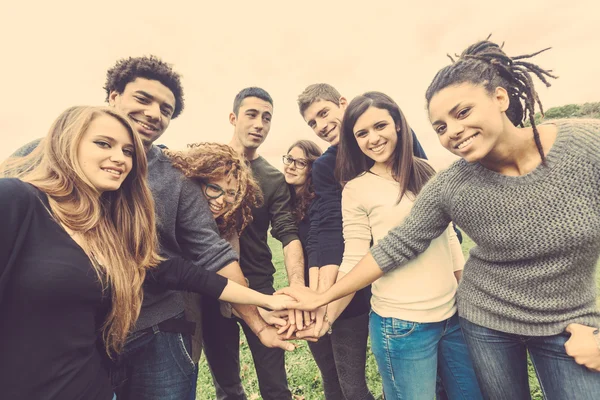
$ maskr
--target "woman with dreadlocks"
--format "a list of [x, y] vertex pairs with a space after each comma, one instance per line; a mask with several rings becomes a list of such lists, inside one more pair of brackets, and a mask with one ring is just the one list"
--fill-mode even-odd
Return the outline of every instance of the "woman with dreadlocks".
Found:
[[[539, 53], [511, 58], [496, 44], [486, 40], [468, 47], [457, 61], [439, 71], [426, 92], [429, 117], [442, 145], [462, 159], [434, 177], [421, 191], [408, 217], [374, 246], [352, 271], [323, 294], [287, 289], [281, 291], [300, 299], [299, 309], [313, 309], [354, 291], [387, 272], [402, 267], [428, 248], [430, 242], [444, 232], [451, 220], [460, 226], [476, 243], [465, 266], [457, 297], [460, 322], [484, 397], [494, 399], [529, 399], [527, 352], [533, 362], [545, 399], [593, 399], [600, 393], [600, 353], [598, 332], [600, 313], [596, 304], [595, 270], [600, 252], [600, 122], [563, 120], [539, 126], [534, 121], [535, 104], [543, 111], [530, 74], [537, 76], [548, 87], [551, 73], [525, 60]], [[527, 117], [532, 126], [526, 128], [521, 125]]]

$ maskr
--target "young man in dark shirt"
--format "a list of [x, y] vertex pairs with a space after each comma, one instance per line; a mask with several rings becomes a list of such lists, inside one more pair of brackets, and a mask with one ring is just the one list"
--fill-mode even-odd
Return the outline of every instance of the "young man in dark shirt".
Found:
[[[155, 201], [161, 254], [166, 257], [178, 255], [190, 259], [200, 268], [206, 268], [244, 285], [245, 280], [237, 261], [238, 257], [229, 244], [220, 237], [215, 223], [199, 184], [184, 177], [182, 173], [172, 166], [169, 160], [154, 143], [167, 129], [171, 120], [179, 116], [184, 107], [180, 77], [169, 65], [154, 56], [121, 59], [108, 71], [105, 88], [109, 104], [128, 116], [145, 143], [148, 166], [148, 181]], [[195, 328], [183, 318], [184, 305], [182, 293], [153, 287], [145, 287], [142, 307], [139, 318], [126, 344], [112, 378], [119, 400], [134, 399], [144, 400], [185, 399], [195, 395], [196, 367], [191, 357], [191, 338]], [[235, 306], [238, 312], [265, 346], [293, 349], [293, 345], [280, 341], [276, 329], [266, 324], [254, 306]], [[38, 143], [33, 143], [18, 151], [16, 155], [23, 155], [31, 151]]]
[[[253, 221], [240, 236], [240, 264], [251, 288], [266, 294], [274, 293], [273, 276], [275, 272], [267, 239], [267, 232], [270, 224], [271, 235], [282, 243], [289, 284], [304, 286], [304, 264], [302, 247], [297, 235], [297, 229], [291, 213], [290, 192], [282, 174], [257, 153], [258, 148], [264, 141], [269, 133], [273, 111], [273, 102], [269, 94], [262, 89], [253, 87], [243, 90], [236, 96], [229, 122], [234, 126], [234, 133], [230, 145], [247, 159], [263, 193], [265, 204], [253, 210]], [[284, 353], [281, 349], [265, 347], [243, 321], [236, 318], [228, 318], [221, 315], [218, 302], [205, 298], [203, 304], [203, 333], [205, 354], [212, 371], [218, 400], [237, 400], [246, 398], [240, 377], [239, 350], [239, 323], [244, 331], [254, 360], [261, 394], [264, 400], [282, 400], [291, 399], [291, 393], [288, 388], [284, 362]], [[289, 322], [299, 327], [303, 326], [302, 313], [289, 313]]]

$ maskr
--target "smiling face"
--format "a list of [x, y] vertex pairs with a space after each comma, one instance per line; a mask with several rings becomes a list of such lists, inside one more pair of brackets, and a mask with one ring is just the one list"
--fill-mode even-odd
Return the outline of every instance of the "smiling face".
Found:
[[[284, 165], [284, 174], [286, 182], [290, 185], [295, 186], [301, 186], [305, 184], [308, 177], [309, 169], [308, 165], [302, 169], [299, 169], [296, 162], [293, 162], [288, 165]], [[290, 157], [295, 160], [303, 161], [307, 162], [306, 155], [302, 149], [298, 147], [293, 147], [286, 155]]]
[[318, 100], [312, 103], [304, 112], [303, 116], [305, 121], [318, 137], [328, 142], [331, 146], [336, 146], [339, 142], [340, 131], [345, 110], [347, 103], [345, 98], [341, 97], [339, 106], [332, 102], [327, 100]]
[[139, 77], [128, 83], [122, 93], [112, 91], [109, 97], [109, 104], [128, 116], [137, 132], [139, 133], [146, 147], [148, 147], [162, 135], [170, 124], [171, 119], [175, 106], [175, 97], [171, 90], [160, 82], [156, 80], [152, 80]]
[[273, 105], [266, 101], [255, 97], [247, 97], [241, 102], [237, 115], [234, 113], [230, 113], [230, 122], [234, 127], [234, 139], [241, 144], [244, 149], [257, 149], [265, 140], [270, 130], [273, 111]]
[[238, 191], [238, 179], [234, 177], [230, 178], [224, 177], [218, 180], [210, 180], [208, 184], [204, 183], [202, 185], [203, 192], [209, 204], [210, 211], [215, 219], [223, 215], [232, 208], [232, 205], [236, 199]]
[[485, 160], [498, 144], [502, 137], [508, 120], [505, 114], [510, 100], [505, 89], [498, 87], [491, 96], [483, 86], [464, 83], [457, 85], [449, 86], [441, 90], [432, 97], [429, 106], [429, 117], [441, 143], [447, 150], [469, 162], [475, 162]]
[[357, 119], [353, 129], [354, 136], [360, 149], [365, 155], [373, 160], [376, 165], [385, 166], [390, 160], [396, 148], [398, 137], [397, 129], [395, 125], [392, 117], [386, 109], [381, 109], [371, 106]]
[[93, 119], [80, 141], [77, 152], [77, 160], [85, 176], [98, 192], [113, 191], [118, 190], [132, 168], [134, 149], [133, 143], [129, 132], [121, 122], [109, 115], [103, 114]]

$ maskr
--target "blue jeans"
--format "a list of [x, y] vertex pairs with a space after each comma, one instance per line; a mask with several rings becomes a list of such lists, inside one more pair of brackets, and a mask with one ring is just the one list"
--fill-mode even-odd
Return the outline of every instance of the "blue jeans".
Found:
[[527, 336], [511, 334], [489, 329], [460, 318], [460, 322], [473, 362], [480, 386], [486, 399], [503, 400], [525, 400], [531, 398], [528, 380], [527, 357], [528, 351], [537, 375], [545, 399], [575, 399], [580, 400], [600, 398], [600, 373], [592, 371], [576, 363], [573, 358], [567, 355], [564, 346], [569, 337], [567, 333], [550, 336]]
[[459, 324], [457, 314], [443, 322], [429, 323], [420, 323], [391, 318], [384, 318], [372, 311], [370, 317], [369, 330], [372, 346], [372, 351], [376, 359], [383, 382], [384, 392], [386, 399], [432, 400], [436, 392], [436, 377], [439, 371], [442, 384], [449, 399], [461, 399], [474, 400], [482, 398], [465, 342]]
[[111, 375], [112, 381], [118, 400], [185, 400], [189, 398], [193, 382], [196, 376], [196, 367], [190, 355], [191, 351], [191, 341], [189, 336], [180, 333], [162, 332], [155, 326], [151, 332], [133, 333], [127, 341], [123, 352], [119, 357], [118, 365], [113, 370]]

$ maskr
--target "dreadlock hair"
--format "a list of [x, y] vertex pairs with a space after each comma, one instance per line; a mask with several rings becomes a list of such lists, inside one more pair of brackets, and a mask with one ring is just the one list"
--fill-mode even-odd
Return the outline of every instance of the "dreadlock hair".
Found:
[[253, 177], [251, 171], [244, 158], [239, 155], [230, 146], [216, 143], [203, 143], [188, 144], [188, 150], [180, 151], [163, 150], [170, 159], [174, 167], [182, 171], [185, 176], [205, 184], [217, 180], [234, 178], [238, 180], [238, 194], [235, 201], [227, 212], [216, 219], [220, 234], [225, 238], [229, 238], [235, 233], [240, 234], [252, 221], [252, 207], [260, 207], [263, 203], [262, 191]]
[[184, 95], [181, 80], [181, 75], [174, 71], [171, 65], [163, 61], [158, 57], [151, 55], [152, 56], [134, 57], [118, 60], [114, 66], [107, 71], [106, 82], [104, 88], [106, 92], [106, 101], [107, 103], [111, 92], [115, 91], [120, 94], [124, 92], [126, 85], [139, 77], [151, 80], [155, 80], [166, 86], [173, 94], [175, 98], [175, 108], [171, 119], [176, 119], [184, 109]]
[[371, 106], [383, 110], [387, 110], [393, 120], [398, 137], [395, 148], [390, 158], [387, 162], [391, 169], [392, 177], [399, 183], [400, 189], [397, 201], [399, 203], [404, 195], [408, 192], [416, 196], [435, 171], [427, 162], [414, 156], [413, 147], [412, 131], [404, 115], [398, 105], [387, 94], [373, 91], [365, 93], [354, 98], [347, 107], [343, 117], [335, 174], [341, 185], [345, 185], [348, 181], [371, 169], [375, 162], [361, 151], [354, 135], [354, 128], [357, 121]]
[[542, 116], [544, 115], [542, 104], [535, 89], [531, 74], [537, 76], [547, 87], [552, 86], [546, 77], [557, 78], [550, 70], [545, 70], [534, 64], [523, 60], [528, 59], [550, 49], [550, 47], [534, 53], [512, 57], [507, 56], [502, 49], [504, 44], [499, 45], [488, 40], [491, 35], [485, 40], [477, 42], [465, 49], [456, 61], [448, 54], [453, 63], [441, 69], [436, 75], [426, 91], [426, 99], [428, 108], [433, 95], [446, 87], [467, 82], [477, 85], [482, 85], [490, 95], [498, 87], [502, 87], [507, 91], [510, 101], [506, 114], [510, 121], [516, 126], [523, 127], [523, 121], [528, 118], [533, 129], [535, 143], [543, 163], [545, 164], [545, 157], [534, 116], [536, 103]]
[[290, 190], [293, 201], [293, 207], [292, 214], [297, 224], [304, 219], [309, 206], [316, 196], [312, 182], [312, 174], [311, 174], [313, 162], [322, 155], [322, 149], [312, 141], [308, 140], [298, 140], [290, 146], [287, 152], [288, 153], [296, 147], [303, 151], [304, 157], [308, 162], [308, 166], [306, 168], [306, 175], [307, 177], [305, 183], [299, 187], [290, 186]]

